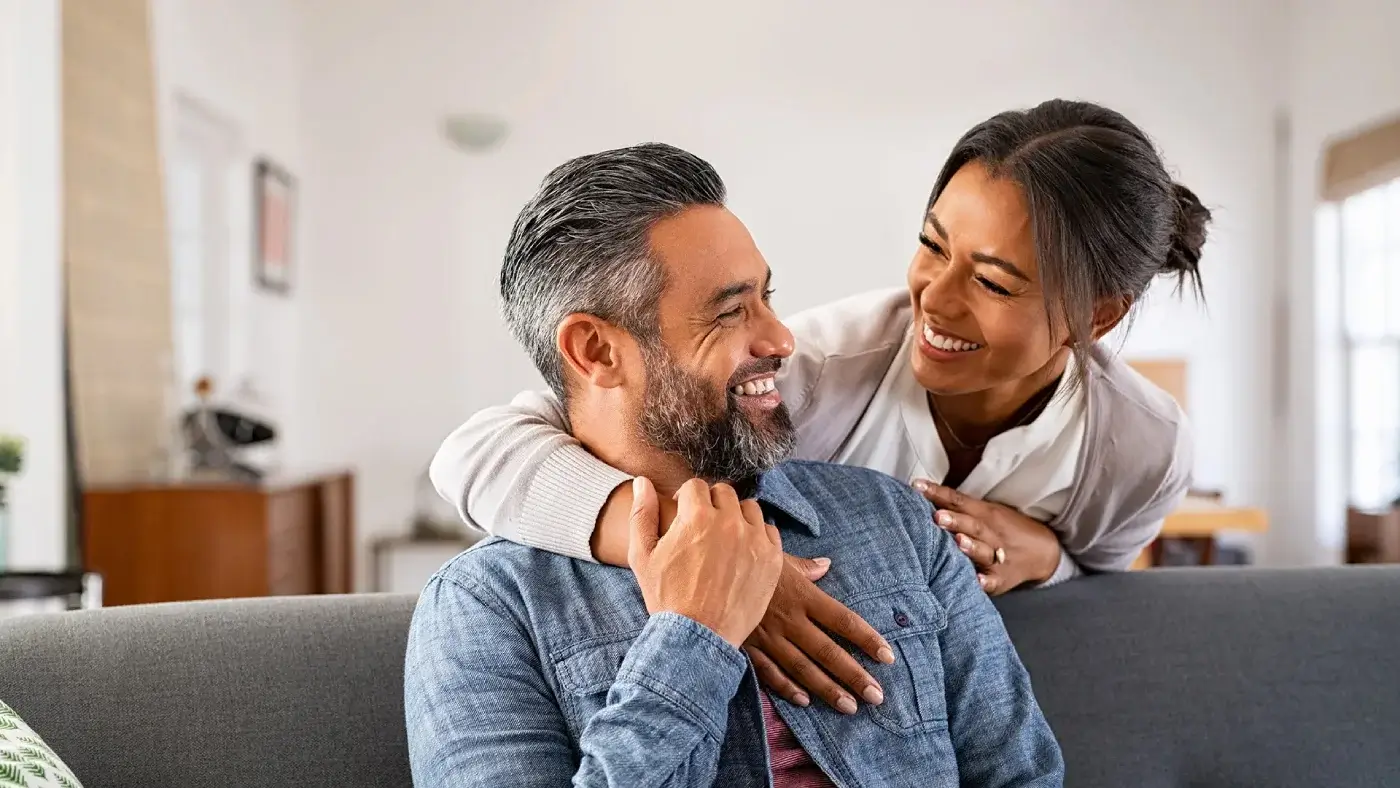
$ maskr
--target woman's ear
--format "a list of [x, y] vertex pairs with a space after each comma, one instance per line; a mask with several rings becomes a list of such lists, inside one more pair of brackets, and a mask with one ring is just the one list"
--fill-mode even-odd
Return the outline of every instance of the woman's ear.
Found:
[[610, 323], [595, 316], [583, 313], [573, 313], [565, 317], [556, 329], [556, 346], [568, 372], [591, 385], [603, 388], [613, 388], [622, 384], [626, 378], [623, 356], [624, 346], [630, 339], [630, 335]]
[[1132, 307], [1133, 301], [1131, 297], [1125, 296], [1120, 298], [1104, 299], [1096, 305], [1093, 316], [1093, 340], [1097, 341], [1117, 327]]

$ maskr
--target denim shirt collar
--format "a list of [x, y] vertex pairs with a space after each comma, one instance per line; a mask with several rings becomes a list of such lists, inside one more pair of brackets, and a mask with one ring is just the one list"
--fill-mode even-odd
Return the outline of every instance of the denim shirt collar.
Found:
[[760, 476], [755, 497], [765, 509], [775, 509], [785, 516], [788, 524], [805, 531], [812, 537], [820, 537], [821, 520], [816, 510], [808, 500], [797, 488], [784, 472], [780, 465]]

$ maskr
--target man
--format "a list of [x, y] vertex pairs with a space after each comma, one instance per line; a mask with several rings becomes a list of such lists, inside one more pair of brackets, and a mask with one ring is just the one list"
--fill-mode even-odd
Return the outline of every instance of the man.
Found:
[[[708, 163], [667, 145], [646, 145], [577, 158], [551, 173], [516, 222], [500, 278], [506, 320], [567, 409], [573, 435], [588, 451], [637, 479], [629, 572], [493, 540], [454, 559], [427, 584], [415, 613], [407, 651], [405, 700], [413, 777], [417, 786], [766, 786], [1050, 786], [1062, 783], [1062, 758], [999, 617], [947, 533], [930, 526], [928, 503], [904, 484], [865, 469], [810, 463], [780, 463], [793, 447], [792, 425], [771, 379], [792, 349], [792, 337], [769, 308], [769, 270], [742, 223], [724, 208], [725, 187]], [[891, 646], [878, 662], [856, 655], [884, 690], [883, 701], [847, 715], [821, 706], [797, 707], [761, 691], [741, 644], [759, 623], [778, 579], [784, 552], [832, 558], [823, 589], [874, 626]]]

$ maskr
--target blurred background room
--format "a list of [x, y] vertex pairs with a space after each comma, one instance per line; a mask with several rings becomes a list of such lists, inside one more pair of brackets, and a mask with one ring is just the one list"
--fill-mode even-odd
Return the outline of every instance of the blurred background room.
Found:
[[774, 272], [780, 315], [865, 289], [902, 286], [926, 197], [949, 148], [966, 129], [995, 113], [1057, 97], [1091, 99], [1123, 112], [1153, 136], [1170, 167], [1216, 214], [1202, 264], [1206, 303], [1154, 289], [1119, 351], [1180, 400], [1196, 427], [1195, 491], [1142, 564], [1245, 563], [1275, 567], [1400, 560], [1400, 131], [1400, 5], [1390, 0], [898, 0], [862, 4], [829, 0], [716, 0], [704, 4], [621, 0], [0, 0], [0, 578], [7, 604], [109, 605], [231, 596], [416, 590], [439, 564], [473, 540], [426, 482], [426, 466], [443, 437], [475, 411], [543, 383], [498, 316], [495, 276], [514, 216], [548, 170], [574, 155], [653, 139], [678, 145], [714, 162]]

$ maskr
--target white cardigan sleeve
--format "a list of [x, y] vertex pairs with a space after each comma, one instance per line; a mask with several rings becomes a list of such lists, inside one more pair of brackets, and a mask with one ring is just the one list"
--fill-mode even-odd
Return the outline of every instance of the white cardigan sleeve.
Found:
[[567, 432], [567, 422], [560, 403], [551, 392], [522, 392], [508, 405], [483, 409], [451, 433], [439, 448], [430, 465], [430, 478], [439, 494], [454, 505], [465, 523], [509, 540], [579, 559], [592, 560], [590, 541], [597, 515], [613, 490], [632, 477], [597, 459]]

